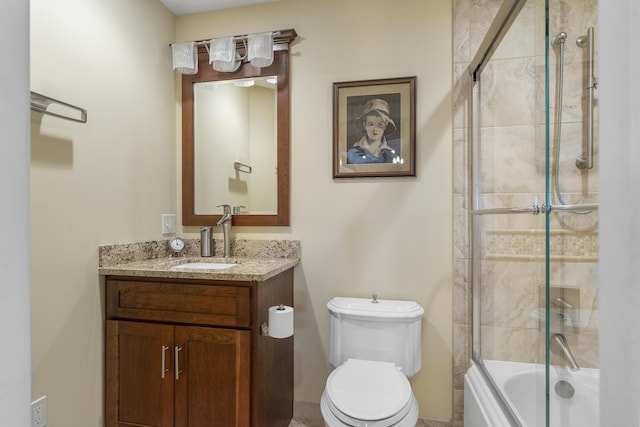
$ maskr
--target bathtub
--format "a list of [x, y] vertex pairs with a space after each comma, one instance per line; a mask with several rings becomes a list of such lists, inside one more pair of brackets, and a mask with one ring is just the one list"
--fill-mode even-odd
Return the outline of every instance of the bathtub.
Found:
[[[545, 365], [496, 361], [484, 361], [485, 365], [500, 392], [505, 398], [508, 408], [502, 408], [504, 404], [497, 399], [478, 366], [474, 363], [465, 375], [464, 384], [464, 413], [465, 427], [508, 427], [519, 425], [510, 423], [511, 417], [506, 414], [510, 410], [516, 420], [524, 427], [545, 427]], [[582, 368], [578, 371], [571, 371], [567, 368], [559, 366], [552, 366], [550, 372], [550, 427], [599, 427], [599, 370]], [[559, 392], [566, 395], [562, 398], [555, 389], [559, 381], [570, 383], [570, 387], [563, 383], [560, 387], [565, 386]], [[567, 392], [572, 386], [574, 391], [572, 398], [567, 396]]]

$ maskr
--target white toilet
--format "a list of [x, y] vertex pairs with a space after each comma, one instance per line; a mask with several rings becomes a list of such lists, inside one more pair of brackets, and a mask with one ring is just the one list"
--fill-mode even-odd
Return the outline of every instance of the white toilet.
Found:
[[330, 427], [360, 426], [373, 427], [415, 427], [418, 419], [419, 409], [408, 379], [421, 369], [421, 319], [425, 311], [417, 302], [335, 297], [327, 305], [330, 315], [329, 360], [336, 369], [329, 375], [321, 401], [321, 411], [326, 425]]

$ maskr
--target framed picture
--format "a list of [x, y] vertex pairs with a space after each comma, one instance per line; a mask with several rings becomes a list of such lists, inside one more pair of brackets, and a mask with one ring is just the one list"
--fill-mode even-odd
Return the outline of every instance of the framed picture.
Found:
[[334, 83], [333, 178], [415, 176], [415, 89], [416, 77], [397, 78]]

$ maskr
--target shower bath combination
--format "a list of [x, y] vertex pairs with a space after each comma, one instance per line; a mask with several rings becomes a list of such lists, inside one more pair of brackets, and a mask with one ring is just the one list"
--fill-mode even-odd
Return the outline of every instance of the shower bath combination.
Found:
[[[588, 27], [596, 21], [591, 3], [574, 0], [531, 2], [524, 0], [502, 0], [501, 5], [469, 65], [470, 85], [468, 152], [464, 153], [467, 167], [468, 208], [463, 207], [468, 222], [459, 224], [465, 228], [470, 250], [465, 260], [469, 275], [471, 310], [469, 318], [471, 365], [464, 379], [464, 419], [466, 427], [597, 427], [598, 413], [598, 295], [593, 270], [598, 261], [598, 179], [594, 147], [595, 91], [598, 82], [594, 75], [595, 30]], [[554, 291], [564, 298], [563, 317], [553, 317]], [[562, 31], [549, 35], [549, 21]], [[572, 34], [578, 22], [587, 23], [579, 33]], [[538, 47], [545, 45], [543, 69]], [[570, 293], [579, 297], [568, 304], [565, 297]], [[544, 100], [544, 123], [541, 116], [539, 100]]]

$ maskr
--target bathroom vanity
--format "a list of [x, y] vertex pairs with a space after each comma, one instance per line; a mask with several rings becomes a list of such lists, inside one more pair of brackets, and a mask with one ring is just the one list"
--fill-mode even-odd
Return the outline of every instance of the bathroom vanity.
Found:
[[277, 339], [265, 335], [264, 327], [268, 323], [269, 307], [281, 304], [293, 306], [293, 268], [298, 259], [261, 260], [236, 258], [230, 261], [238, 265], [223, 270], [193, 269], [174, 270], [175, 265], [198, 261], [211, 263], [211, 259], [185, 258], [181, 259], [163, 258], [102, 267], [98, 270], [104, 278], [106, 305], [106, 354], [105, 358], [106, 386], [106, 427], [143, 426], [178, 427], [288, 426], [293, 414], [293, 337]]

